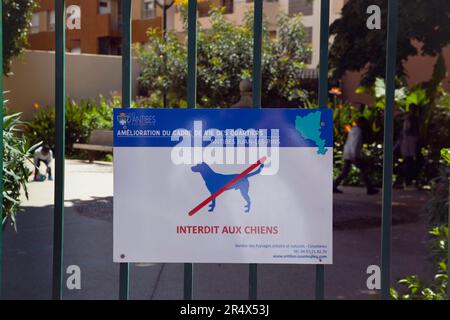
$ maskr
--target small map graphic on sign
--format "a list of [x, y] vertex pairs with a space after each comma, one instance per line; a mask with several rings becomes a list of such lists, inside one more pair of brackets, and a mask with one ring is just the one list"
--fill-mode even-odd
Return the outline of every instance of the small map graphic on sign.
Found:
[[318, 148], [317, 154], [324, 155], [327, 153], [327, 149], [325, 148], [326, 142], [322, 137], [322, 133], [323, 123], [321, 119], [322, 115], [321, 111], [315, 111], [303, 116], [300, 115], [296, 117], [295, 126], [296, 129], [300, 134], [305, 139], [313, 141]]

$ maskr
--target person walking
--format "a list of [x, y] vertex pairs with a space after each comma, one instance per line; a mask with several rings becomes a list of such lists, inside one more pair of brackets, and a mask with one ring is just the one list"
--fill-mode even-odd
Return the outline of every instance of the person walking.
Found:
[[344, 146], [343, 159], [344, 157], [344, 165], [341, 173], [334, 182], [333, 191], [335, 193], [344, 193], [338, 188], [341, 183], [348, 175], [352, 166], [355, 165], [360, 171], [360, 176], [366, 187], [368, 195], [375, 195], [380, 191], [373, 187], [370, 181], [365, 161], [362, 159], [361, 154], [364, 138], [368, 134], [369, 126], [367, 119], [360, 117], [356, 122], [356, 126], [353, 127], [349, 133]]

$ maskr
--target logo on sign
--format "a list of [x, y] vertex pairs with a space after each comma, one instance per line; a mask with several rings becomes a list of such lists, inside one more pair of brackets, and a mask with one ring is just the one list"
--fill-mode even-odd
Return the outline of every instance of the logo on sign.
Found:
[[148, 125], [153, 126], [156, 124], [156, 116], [152, 115], [147, 116], [145, 115], [137, 115], [134, 113], [126, 113], [122, 112], [117, 116], [117, 120], [119, 124], [125, 128], [126, 125], [139, 126], [144, 126]]
[[125, 126], [128, 122], [129, 115], [128, 117], [127, 114], [122, 112], [122, 114], [121, 112], [117, 118], [117, 120], [121, 126]]

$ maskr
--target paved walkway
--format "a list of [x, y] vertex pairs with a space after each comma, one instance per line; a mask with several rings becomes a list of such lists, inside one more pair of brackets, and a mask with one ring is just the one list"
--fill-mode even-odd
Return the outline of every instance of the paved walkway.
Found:
[[[81, 161], [67, 160], [66, 167], [65, 248], [64, 253], [65, 265], [80, 265], [82, 272], [82, 289], [78, 291], [65, 290], [64, 299], [117, 299], [119, 266], [112, 262], [112, 218], [113, 172], [111, 163], [89, 164]], [[376, 299], [376, 293], [366, 289], [366, 269], [369, 265], [380, 264], [380, 252], [381, 196], [368, 197], [361, 188], [343, 188], [344, 194], [334, 196], [334, 265], [326, 267], [326, 299]], [[18, 234], [8, 228], [5, 234], [4, 266], [4, 298], [15, 299], [47, 299], [51, 298], [53, 185], [49, 181], [41, 183], [30, 182], [29, 186], [31, 198], [23, 202], [24, 212], [18, 216]], [[432, 267], [428, 260], [427, 233], [423, 208], [427, 199], [427, 193], [416, 191], [395, 191], [393, 217], [392, 277], [393, 282], [400, 277], [412, 273], [430, 278]], [[315, 266], [279, 265], [260, 265], [258, 271], [259, 278], [258, 291], [260, 299], [312, 299], [314, 295]], [[195, 299], [247, 299], [248, 265], [237, 265], [200, 264], [195, 266]], [[181, 299], [183, 291], [183, 266], [179, 264], [136, 264], [131, 266], [131, 299]]]

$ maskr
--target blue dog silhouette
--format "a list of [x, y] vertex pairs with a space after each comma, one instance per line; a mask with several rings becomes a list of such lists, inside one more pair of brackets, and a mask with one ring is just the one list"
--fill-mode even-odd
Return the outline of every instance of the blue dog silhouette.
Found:
[[[194, 172], [198, 172], [202, 177], [209, 192], [213, 194], [229, 182], [235, 178], [240, 174], [220, 174], [213, 171], [207, 164], [203, 162], [192, 167], [191, 170]], [[245, 209], [246, 214], [250, 211], [251, 201], [248, 193], [249, 189], [249, 182], [248, 178], [260, 173], [264, 166], [264, 164], [262, 164], [257, 170], [253, 172], [248, 174], [240, 180], [226, 190], [235, 190], [239, 189], [242, 196], [246, 202]], [[215, 209], [216, 202], [214, 198], [209, 206], [209, 212], [211, 212]]]

